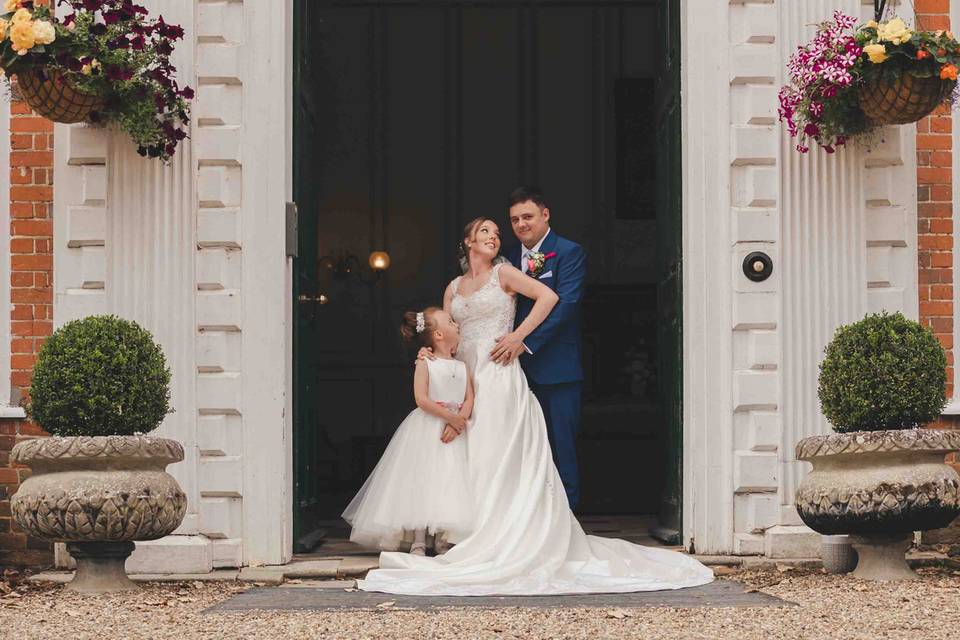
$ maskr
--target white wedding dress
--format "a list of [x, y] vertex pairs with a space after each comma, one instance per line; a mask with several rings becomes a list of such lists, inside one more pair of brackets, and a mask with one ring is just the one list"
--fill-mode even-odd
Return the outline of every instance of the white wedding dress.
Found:
[[694, 559], [677, 552], [636, 545], [625, 541], [586, 535], [570, 509], [552, 457], [543, 414], [517, 361], [505, 367], [490, 361], [489, 354], [497, 338], [513, 330], [515, 299], [501, 289], [497, 264], [488, 283], [470, 296], [454, 295], [451, 312], [461, 329], [461, 341], [457, 355], [473, 374], [476, 395], [472, 420], [467, 432], [467, 457], [476, 513], [474, 533], [440, 557], [425, 557], [393, 552], [381, 553], [379, 568], [357, 583], [361, 590], [413, 595], [544, 595], [665, 590], [697, 586], [713, 581], [713, 572]]

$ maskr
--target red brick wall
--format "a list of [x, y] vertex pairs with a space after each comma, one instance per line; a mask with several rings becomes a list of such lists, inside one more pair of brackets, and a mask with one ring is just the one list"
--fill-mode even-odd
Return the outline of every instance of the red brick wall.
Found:
[[[949, 107], [944, 107], [917, 123], [918, 244], [920, 321], [934, 331], [947, 353], [948, 367], [947, 375], [948, 383], [947, 398], [952, 397], [954, 373], [953, 332], [954, 327], [953, 278], [952, 135], [952, 117]], [[949, 29], [949, 0], [914, 0], [918, 27], [926, 30]]]
[[[44, 339], [52, 332], [53, 320], [52, 253], [53, 133], [52, 123], [33, 114], [24, 102], [11, 102], [10, 246], [11, 258], [11, 383], [15, 399], [29, 387], [36, 355]], [[29, 473], [28, 469], [10, 467], [9, 452], [17, 440], [44, 434], [38, 426], [26, 420], [0, 420], [0, 564], [46, 564], [52, 561], [51, 545], [28, 537], [11, 521], [9, 499]]]
[[[952, 122], [951, 109], [943, 108], [917, 123], [918, 241], [920, 321], [934, 331], [947, 353], [947, 397], [952, 399], [954, 387], [954, 299], [953, 245]], [[914, 0], [918, 28], [927, 30], [950, 29], [949, 8], [950, 0]], [[924, 534], [924, 542], [957, 542], [958, 529], [944, 530]], [[960, 428], [960, 416], [948, 416], [931, 426], [939, 428]], [[948, 458], [959, 471], [960, 463], [954, 455]]]

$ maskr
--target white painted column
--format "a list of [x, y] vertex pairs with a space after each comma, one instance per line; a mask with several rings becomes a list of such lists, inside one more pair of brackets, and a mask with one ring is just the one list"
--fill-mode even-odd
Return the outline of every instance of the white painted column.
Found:
[[148, 8], [183, 26], [188, 36], [176, 48], [179, 81], [197, 88], [191, 131], [168, 168], [138, 156], [126, 136], [83, 125], [57, 126], [55, 157], [55, 323], [97, 313], [112, 313], [141, 322], [161, 342], [173, 373], [172, 402], [176, 412], [168, 416], [158, 432], [183, 442], [187, 460], [170, 468], [188, 494], [188, 515], [174, 536], [139, 546], [127, 564], [130, 571], [204, 572], [216, 567], [282, 563], [292, 552], [292, 453], [289, 411], [291, 271], [285, 252], [284, 206], [291, 193], [292, 6], [229, 0], [154, 0]]
[[[778, 6], [772, 3], [730, 4], [731, 38], [731, 60], [730, 83], [731, 121], [730, 177], [732, 185], [731, 212], [733, 253], [730, 274], [733, 285], [733, 362], [732, 410], [733, 414], [733, 503], [734, 521], [733, 552], [740, 554], [761, 553], [755, 531], [761, 527], [776, 502], [776, 434], [779, 423], [779, 360], [781, 284], [780, 208], [778, 129], [776, 122], [778, 56]], [[759, 283], [746, 279], [741, 265], [748, 254], [757, 250], [769, 255], [774, 265], [771, 278]]]
[[[831, 431], [820, 410], [817, 392], [819, 367], [823, 351], [838, 326], [861, 319], [865, 313], [886, 310], [903, 312], [910, 317], [917, 317], [916, 192], [915, 125], [885, 128], [878, 143], [868, 149], [854, 143], [830, 156], [815, 147], [806, 155], [799, 154], [784, 130], [780, 138], [781, 168], [782, 292], [782, 427], [779, 438], [778, 513], [769, 513], [761, 525], [767, 528], [766, 553], [773, 556], [816, 555], [820, 538], [803, 526], [794, 507], [794, 493], [810, 465], [793, 460], [795, 443], [805, 437]], [[869, 20], [873, 8], [856, 1], [781, 2], [781, 55], [784, 63], [800, 43], [811, 40], [815, 23], [828, 18], [836, 8]], [[784, 67], [780, 81], [787, 80]]]
[[683, 188], [683, 453], [683, 543], [701, 553], [730, 553], [733, 531], [731, 369], [732, 334], [729, 327], [732, 315], [731, 244], [729, 137], [730, 110], [728, 101], [730, 60], [723, 50], [718, 51], [718, 34], [726, 34], [730, 26], [729, 5], [722, 2], [706, 3], [687, 0], [681, 4], [681, 84]]
[[242, 354], [244, 375], [242, 382], [244, 507], [243, 512], [244, 564], [275, 564], [287, 561], [292, 553], [293, 470], [290, 395], [292, 337], [290, 315], [292, 309], [291, 262], [285, 254], [285, 203], [292, 198], [292, 32], [293, 0], [267, 2], [243, 2], [244, 41], [241, 54], [243, 89], [241, 156], [243, 173], [241, 238], [243, 258], [242, 289], [247, 297], [243, 305]]
[[[806, 468], [792, 459], [796, 440], [826, 430], [816, 395], [818, 365], [823, 348], [838, 324], [858, 319], [867, 311], [898, 310], [916, 318], [916, 180], [914, 127], [896, 127], [884, 132], [883, 141], [868, 153], [852, 146], [830, 156], [816, 148], [800, 157], [776, 117], [777, 93], [785, 78], [786, 63], [798, 44], [812, 38], [815, 23], [830, 19], [837, 3], [824, 0], [689, 2], [683, 6], [684, 310], [684, 540], [701, 553], [815, 555], [817, 539], [796, 518], [792, 496]], [[773, 277], [755, 284], [742, 275], [742, 259], [751, 251], [765, 251], [774, 261]], [[839, 8], [867, 18], [870, 7], [856, 0], [845, 0]], [[727, 55], [718, 54], [716, 36], [728, 33]]]

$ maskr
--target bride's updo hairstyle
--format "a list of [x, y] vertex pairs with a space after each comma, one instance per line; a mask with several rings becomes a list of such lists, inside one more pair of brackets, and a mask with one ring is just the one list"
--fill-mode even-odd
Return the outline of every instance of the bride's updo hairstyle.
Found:
[[[466, 241], [472, 239], [480, 225], [487, 221], [496, 222], [493, 218], [485, 216], [481, 216], [472, 220], [465, 225], [462, 236], [462, 239], [458, 248], [458, 259], [462, 272], [465, 273], [469, 268], [469, 261]], [[494, 264], [507, 261], [502, 255], [494, 259]]]
[[409, 311], [404, 314], [402, 323], [400, 327], [400, 335], [405, 345], [410, 346], [428, 347], [433, 348], [433, 335], [437, 325], [433, 315], [441, 309], [437, 307], [429, 307], [420, 312]]

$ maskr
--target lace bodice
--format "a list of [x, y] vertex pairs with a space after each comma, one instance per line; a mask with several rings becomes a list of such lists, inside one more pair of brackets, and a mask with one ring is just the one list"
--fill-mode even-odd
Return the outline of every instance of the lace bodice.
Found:
[[460, 327], [461, 339], [457, 357], [464, 362], [472, 369], [476, 367], [476, 355], [482, 350], [490, 351], [498, 338], [513, 330], [516, 308], [514, 296], [505, 292], [501, 287], [499, 273], [502, 263], [493, 267], [489, 280], [475, 292], [467, 296], [459, 295], [459, 287], [462, 276], [454, 280], [453, 285], [454, 292], [451, 304], [451, 315]]

